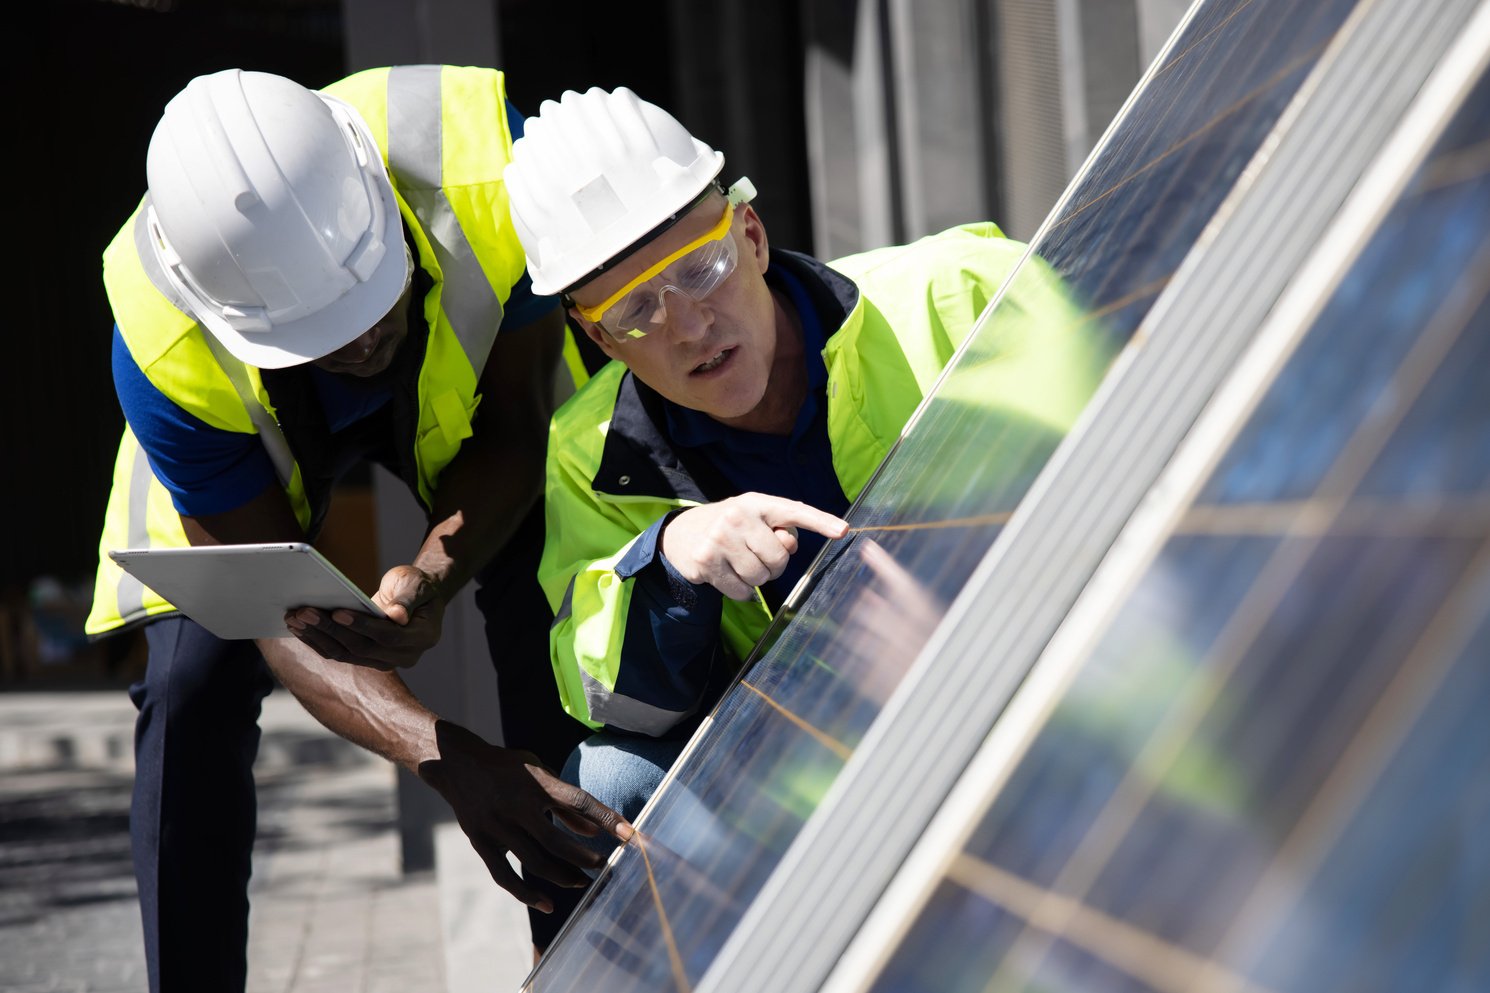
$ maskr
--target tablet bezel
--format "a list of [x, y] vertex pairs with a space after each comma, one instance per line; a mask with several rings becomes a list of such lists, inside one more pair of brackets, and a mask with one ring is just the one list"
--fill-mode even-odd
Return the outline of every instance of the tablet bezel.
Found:
[[299, 541], [167, 548], [136, 548], [109, 550], [109, 557], [129, 574], [172, 604], [180, 612], [224, 640], [294, 637], [284, 622], [285, 612], [304, 605], [324, 610], [349, 609], [385, 619], [387, 614], [313, 546]]

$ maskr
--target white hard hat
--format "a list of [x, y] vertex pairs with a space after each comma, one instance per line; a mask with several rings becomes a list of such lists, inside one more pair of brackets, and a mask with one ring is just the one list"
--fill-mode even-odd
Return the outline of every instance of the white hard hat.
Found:
[[409, 264], [396, 200], [378, 149], [366, 125], [350, 106], [277, 75], [231, 69], [195, 78], [169, 102], [151, 140], [146, 160], [151, 202], [147, 218], [153, 247], [166, 275], [198, 321], [241, 361], [262, 368], [280, 368], [323, 357], [363, 334], [394, 306], [404, 289]]
[[552, 294], [576, 285], [697, 198], [722, 170], [724, 156], [695, 138], [671, 115], [623, 87], [610, 92], [594, 87], [584, 93], [566, 91], [558, 102], [544, 101], [537, 116], [527, 120], [504, 175], [510, 198], [511, 217], [524, 248], [535, 294]]

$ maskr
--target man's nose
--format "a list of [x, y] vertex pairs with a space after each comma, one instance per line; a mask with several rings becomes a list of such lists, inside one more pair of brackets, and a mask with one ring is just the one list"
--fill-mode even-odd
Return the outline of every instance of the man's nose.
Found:
[[664, 310], [664, 319], [674, 339], [680, 341], [692, 341], [705, 336], [712, 324], [712, 311], [705, 305], [680, 290], [669, 287], [664, 289], [661, 300]]
[[365, 360], [371, 355], [377, 344], [379, 336], [379, 329], [375, 326], [331, 354], [334, 358], [348, 362], [359, 362]]

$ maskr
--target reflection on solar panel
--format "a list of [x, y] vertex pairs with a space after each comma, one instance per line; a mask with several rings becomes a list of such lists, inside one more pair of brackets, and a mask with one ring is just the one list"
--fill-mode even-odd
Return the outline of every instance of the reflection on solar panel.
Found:
[[[1048, 638], [1031, 622], [1029, 650], [979, 658], [982, 676], [967, 682], [950, 667], [969, 596], [996, 560], [1006, 561], [1041, 528], [1003, 527], [1060, 492], [1067, 506], [1111, 504], [1114, 532], [1154, 478], [1137, 471], [1120, 500], [1112, 474], [1066, 483], [1052, 457], [1125, 344], [1140, 335], [1110, 379], [1109, 397], [1170, 396], [1143, 383], [1196, 385], [1184, 398], [1197, 409], [1230, 364], [1220, 350], [1193, 367], [1167, 365], [1160, 339], [1193, 318], [1196, 339], [1235, 318], [1238, 351], [1294, 271], [1284, 238], [1268, 239], [1269, 225], [1296, 225], [1294, 257], [1302, 259], [1377, 145], [1353, 114], [1393, 121], [1473, 2], [1428, 3], [1435, 13], [1414, 18], [1409, 0], [1213, 0], [1197, 6], [1043, 230], [1022, 266], [851, 514], [854, 535], [832, 547], [647, 811], [638, 840], [621, 852], [528, 983], [531, 990], [784, 989], [791, 978], [815, 989], [814, 975], [776, 941], [785, 974], [762, 986], [748, 939], [792, 884], [825, 893], [861, 874], [852, 854], [880, 843], [881, 819], [859, 817], [850, 831], [820, 831], [848, 866], [819, 878], [812, 858], [772, 877], [808, 822], [828, 824], [852, 794], [853, 776], [834, 786], [845, 763], [887, 762], [883, 779], [953, 780], [962, 766], [948, 735], [986, 732], [921, 720], [907, 745], [893, 745], [905, 706], [876, 719], [897, 688], [896, 704], [937, 683], [965, 697], [1008, 695]], [[1167, 831], [1194, 830], [1193, 865], [1219, 868], [1231, 844], [1238, 873], [1250, 858], [1266, 859], [1264, 828], [1235, 814], [1270, 817], [1273, 809], [1243, 803], [1262, 791], [1253, 773], [1280, 776], [1301, 799], [1330, 756], [1311, 752], [1318, 708], [1351, 672], [1345, 661], [1388, 650], [1357, 623], [1349, 651], [1308, 626], [1328, 604], [1298, 602], [1297, 637], [1255, 642], [1257, 681], [1227, 691], [1229, 724], [1171, 770], [1131, 761], [1146, 747], [1138, 732], [1165, 718], [1165, 690], [1192, 695], [1227, 678], [1206, 659], [1205, 623], [1213, 640], [1258, 579], [1298, 522], [1334, 522], [1318, 499], [1343, 497], [1285, 467], [1269, 472], [1297, 488], [1287, 496], [1261, 493], [1257, 467], [1295, 466], [1291, 426], [1276, 426], [1231, 470], [1229, 495], [1197, 503], [1193, 520], [1235, 535], [1176, 535], [1175, 559], [1147, 594], [1176, 629], [1131, 620], [1135, 652], [1114, 654], [1051, 721], [990, 811], [990, 832], [964, 844], [876, 989], [1149, 988], [1154, 976], [1130, 966], [1135, 953], [1222, 967], [1235, 959], [1177, 940], [1173, 926], [1198, 926], [1205, 914], [1182, 906], [1165, 925], [1124, 916], [1144, 904], [1147, 862], [1099, 860], [1077, 894], [1056, 885], [1086, 841], [1077, 814], [1093, 819], [1132, 770], [1163, 777], [1191, 807], [1153, 789], [1134, 794], [1134, 831], [1101, 831], [1099, 840], [1172, 848]], [[1327, 585], [1374, 576], [1372, 617], [1426, 613], [1466, 560], [1447, 545], [1485, 542], [1484, 421], [1435, 454], [1406, 441], [1390, 444], [1356, 488], [1376, 501], [1340, 513], [1355, 522], [1344, 543], [1300, 575]], [[814, 945], [835, 922], [848, 938], [879, 889], [875, 888], [805, 919]], [[1388, 481], [1434, 474], [1458, 481], [1453, 507], [1433, 487], [1404, 514]], [[1288, 393], [1317, 399], [1310, 425], [1350, 425], [1350, 397], [1327, 401], [1308, 375]], [[1087, 923], [1086, 913], [1126, 941], [1120, 951], [1048, 924], [1045, 912]], [[1424, 534], [1387, 534], [1369, 555], [1348, 537], [1381, 520], [1426, 522]], [[1055, 625], [1109, 544], [1094, 537], [1087, 571], [1070, 571], [1071, 592], [1043, 605]], [[1363, 80], [1376, 87], [1345, 111], [1300, 100]], [[1297, 689], [1302, 721], [1267, 725], [1279, 709], [1245, 705]], [[1436, 439], [1434, 413], [1473, 398], [1428, 390], [1438, 405], [1402, 422]], [[1328, 673], [1284, 665], [1324, 644], [1341, 649]], [[934, 810], [882, 810], [911, 842]], [[1397, 368], [1376, 350], [1334, 342], [1369, 369]], [[1188, 426], [1177, 398], [1166, 409], [1176, 444]], [[1265, 747], [1273, 764], [1253, 766], [1232, 751]], [[1098, 448], [1090, 416], [1068, 441]], [[1341, 388], [1364, 385], [1316, 366], [1314, 374]], [[1372, 307], [1381, 278], [1362, 281], [1362, 306]], [[1483, 217], [1464, 222], [1470, 244], [1482, 239]], [[934, 634], [949, 662], [922, 650]], [[1378, 563], [1413, 565], [1389, 580]], [[1274, 271], [1237, 273], [1254, 257]], [[1462, 455], [1479, 443], [1478, 476]], [[917, 972], [933, 960], [948, 964], [943, 974]], [[1039, 477], [1039, 498], [1020, 503]], [[1006, 372], [1014, 354], [1026, 376]], [[1365, 332], [1345, 321], [1336, 335]]]
[[[1490, 395], [1482, 386], [1490, 345], [1490, 82], [1482, 78], [1231, 443], [1218, 452], [1202, 426], [1192, 445], [1215, 466], [1117, 602], [1112, 620], [1072, 657], [1065, 687], [1027, 731], [1005, 773], [978, 766], [987, 808], [969, 821], [877, 976], [830, 989], [915, 990], [1490, 990], [1490, 721]], [[1483, 61], [1489, 23], [1481, 17], [1473, 54]], [[1182, 458], [1168, 482], [1190, 489]]]

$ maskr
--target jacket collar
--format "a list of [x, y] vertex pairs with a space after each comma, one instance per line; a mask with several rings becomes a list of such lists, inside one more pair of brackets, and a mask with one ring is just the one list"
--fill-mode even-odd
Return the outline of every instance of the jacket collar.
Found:
[[[637, 379], [628, 369], [621, 379], [599, 466], [591, 482], [593, 490], [615, 496], [651, 497], [675, 501], [714, 502], [736, 494], [733, 487], [707, 461], [688, 451], [674, 446], [667, 432], [666, 409], [670, 402]], [[833, 336], [841, 329], [858, 304], [859, 290], [853, 282], [815, 258], [792, 251], [772, 249], [770, 266], [780, 266], [800, 280], [825, 329], [834, 329], [828, 336], [828, 348], [833, 347]]]

